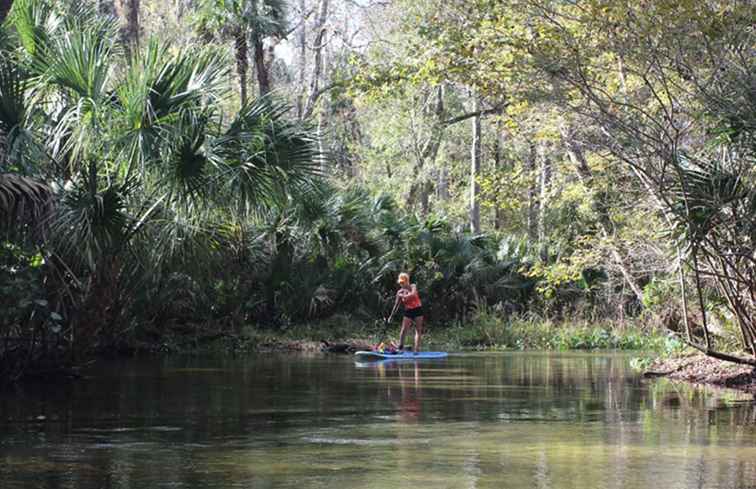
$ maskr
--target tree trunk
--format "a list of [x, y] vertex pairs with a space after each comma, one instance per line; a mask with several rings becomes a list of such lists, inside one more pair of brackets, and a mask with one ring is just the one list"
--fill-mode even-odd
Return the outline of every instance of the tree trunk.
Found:
[[0, 0], [0, 23], [1, 23], [5, 20], [11, 9], [13, 4], [13, 0]]
[[306, 78], [306, 69], [307, 65], [306, 60], [306, 39], [307, 23], [304, 17], [306, 8], [305, 0], [299, 0], [299, 8], [302, 16], [303, 16], [300, 29], [299, 29], [297, 37], [297, 48], [299, 56], [299, 70], [297, 87], [296, 89], [298, 93], [296, 100], [297, 117], [302, 120], [304, 112], [304, 90]]
[[437, 193], [438, 191], [438, 199], [442, 201], [448, 201], [450, 197], [448, 185], [448, 170], [446, 166], [445, 166], [440, 169], [438, 176]]
[[315, 29], [317, 33], [314, 43], [314, 64], [310, 84], [309, 95], [303, 113], [303, 118], [309, 117], [314, 109], [315, 104], [321, 93], [319, 88], [319, 84], [321, 75], [321, 70], [323, 63], [323, 49], [326, 42], [326, 22], [328, 14], [329, 0], [320, 0], [317, 22]]
[[538, 215], [538, 241], [543, 244], [546, 240], [545, 219], [546, 210], [548, 202], [548, 194], [551, 186], [552, 170], [552, 163], [548, 155], [544, 155], [541, 159], [541, 169], [539, 178], [540, 184], [539, 210]]
[[317, 121], [318, 145], [318, 150], [321, 157], [321, 171], [325, 176], [326, 168], [326, 158], [324, 157], [325, 153], [324, 139], [324, 129], [325, 125], [324, 118], [324, 114], [325, 110], [321, 110], [318, 114]]
[[[318, 113], [318, 125], [320, 133], [319, 143], [321, 147], [321, 156], [326, 154], [322, 145], [325, 143], [325, 135], [331, 123], [331, 109], [330, 104], [326, 103]], [[322, 64], [324, 73], [328, 70], [329, 56], [328, 50], [324, 50]], [[326, 158], [321, 159], [323, 166], [323, 171], [325, 171]]]
[[[578, 177], [585, 187], [590, 190], [592, 186], [592, 172], [586, 161], [581, 148], [575, 142], [568, 131], [563, 131], [563, 140], [567, 149], [567, 153], [568, 157], [573, 164]], [[612, 243], [609, 250], [625, 281], [636, 296], [639, 302], [643, 302], [643, 293], [642, 289], [630, 271], [629, 267], [626, 262], [619, 244]], [[606, 203], [597, 202], [594, 198], [591, 204], [598, 216], [598, 220], [603, 236], [608, 239], [611, 239], [613, 232], [613, 226], [606, 210]]]
[[[480, 207], [478, 197], [480, 192], [480, 188], [478, 179], [481, 163], [481, 116], [478, 114], [472, 118], [472, 136], [471, 155], [470, 178], [470, 229], [472, 233], [476, 234], [480, 233]], [[479, 101], [477, 93], [473, 93], [473, 112], [479, 111]]]
[[139, 22], [140, 0], [119, 0], [116, 9], [119, 17], [125, 21], [121, 30], [123, 38], [131, 54], [138, 49], [140, 38], [140, 26]]
[[[414, 175], [420, 175], [426, 163], [433, 163], [437, 157], [444, 131], [446, 126], [443, 121], [443, 117], [445, 112], [444, 105], [444, 84], [439, 84], [436, 88], [435, 94], [436, 100], [434, 111], [435, 122], [428, 139], [420, 150], [416, 156], [416, 161], [414, 169]], [[431, 190], [431, 185], [425, 180], [417, 179], [412, 183], [407, 200], [411, 210], [419, 203], [427, 202], [427, 195]]]
[[[501, 140], [502, 138], [501, 122], [496, 122], [496, 132], [494, 142], [494, 162], [496, 171], [500, 173], [503, 169], [502, 148]], [[497, 198], [495, 199], [494, 206], [494, 227], [497, 231], [503, 229], [503, 214]]]
[[248, 62], [248, 45], [246, 31], [243, 29], [239, 29], [235, 36], [235, 47], [236, 67], [239, 78], [241, 105], [244, 107], [247, 103], [247, 84]]
[[534, 249], [537, 241], [537, 225], [538, 203], [536, 196], [536, 182], [533, 175], [536, 167], [537, 153], [535, 143], [530, 142], [530, 153], [529, 157], [525, 162], [525, 171], [529, 181], [527, 193], [527, 221], [528, 243], [530, 249]]
[[271, 89], [268, 68], [268, 66], [265, 61], [265, 53], [263, 40], [258, 33], [254, 33], [252, 37], [253, 41], [254, 55], [254, 59], [258, 83], [259, 95], [263, 96], [269, 93]]

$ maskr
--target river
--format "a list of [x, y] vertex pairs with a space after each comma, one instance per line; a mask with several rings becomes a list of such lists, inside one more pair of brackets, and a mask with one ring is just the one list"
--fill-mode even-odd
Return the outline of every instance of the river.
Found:
[[455, 354], [444, 360], [358, 364], [348, 355], [292, 355], [264, 354], [233, 358], [171, 356], [104, 363], [93, 366], [82, 380], [68, 384], [25, 386], [0, 397], [0, 487], [4, 489], [175, 488], [508, 488], [743, 489], [756, 487], [756, 409], [751, 396], [686, 386], [663, 380], [644, 380], [629, 368], [630, 356], [619, 353], [526, 353]]

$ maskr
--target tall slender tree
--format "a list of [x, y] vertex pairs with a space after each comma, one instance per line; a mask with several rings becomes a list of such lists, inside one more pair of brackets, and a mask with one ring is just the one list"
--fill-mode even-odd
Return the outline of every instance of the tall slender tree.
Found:
[[472, 117], [472, 134], [471, 155], [470, 178], [470, 206], [469, 210], [470, 216], [470, 229], [472, 233], [480, 233], [480, 206], [479, 199], [480, 187], [478, 179], [479, 178], [481, 163], [481, 117], [479, 109], [479, 99], [477, 94], [473, 93], [473, 106], [472, 111], [477, 114]]
[[311, 75], [310, 84], [309, 95], [303, 111], [303, 118], [309, 117], [313, 110], [316, 102], [321, 93], [320, 90], [320, 81], [323, 65], [323, 56], [325, 45], [327, 41], [327, 28], [326, 23], [328, 16], [329, 0], [320, 0], [315, 30], [316, 34], [313, 47], [314, 53], [313, 70]]
[[297, 31], [296, 47], [298, 58], [298, 71], [297, 86], [298, 92], [296, 98], [296, 104], [297, 116], [301, 119], [303, 116], [305, 95], [304, 88], [306, 79], [307, 61], [307, 46], [306, 42], [307, 36], [306, 7], [306, 0], [299, 0], [298, 7], [300, 17], [301, 15], [300, 25]]
[[245, 9], [245, 18], [248, 25], [248, 31], [252, 41], [254, 61], [258, 84], [259, 95], [266, 95], [271, 89], [270, 67], [273, 57], [273, 46], [270, 42], [266, 50], [266, 41], [280, 39], [286, 36], [286, 8], [283, 0], [247, 0], [247, 5]]
[[138, 49], [140, 41], [140, 0], [118, 0], [115, 6], [116, 11], [118, 15], [122, 20], [122, 24], [121, 33], [126, 45], [127, 49], [134, 52]]
[[198, 26], [204, 37], [233, 41], [237, 74], [239, 78], [240, 94], [242, 105], [248, 102], [248, 78], [250, 51], [251, 47], [260, 95], [267, 94], [271, 88], [270, 76], [271, 50], [266, 51], [265, 44], [268, 39], [280, 39], [286, 35], [285, 6], [281, 0], [204, 0], [199, 9]]

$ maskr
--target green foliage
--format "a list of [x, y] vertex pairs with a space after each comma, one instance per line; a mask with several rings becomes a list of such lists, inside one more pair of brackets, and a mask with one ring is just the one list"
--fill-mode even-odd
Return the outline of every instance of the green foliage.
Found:
[[562, 323], [534, 316], [518, 316], [506, 317], [487, 309], [480, 309], [467, 323], [453, 328], [446, 334], [457, 341], [462, 348], [470, 348], [532, 350], [596, 350], [600, 349], [641, 350], [660, 352], [681, 348], [682, 343], [658, 331], [632, 326], [619, 327], [611, 324], [586, 324], [568, 320]]
[[[663, 1], [647, 5], [610, 1], [578, 5], [563, 2], [401, 1], [375, 8], [377, 33], [361, 32], [330, 32], [317, 105], [318, 132], [310, 122], [297, 120], [286, 99], [301, 103], [311, 94], [295, 80], [307, 80], [311, 60], [266, 59], [266, 70], [291, 82], [273, 97], [257, 98], [239, 108], [229, 80], [250, 61], [238, 48], [233, 59], [211, 41], [252, 41], [265, 58], [276, 58], [275, 42], [288, 33], [284, 1], [216, 0], [184, 3], [174, 12], [154, 2], [143, 2], [144, 32], [160, 32], [131, 50], [118, 40], [116, 19], [101, 15], [90, 3], [17, 0], [0, 36], [0, 230], [6, 234], [5, 263], [19, 292], [2, 307], [27, 337], [54, 318], [64, 350], [116, 347], [213, 327], [228, 332], [259, 324], [285, 335], [295, 324], [348, 316], [372, 327], [391, 309], [397, 272], [408, 271], [419, 288], [430, 324], [444, 327], [466, 347], [575, 349], [612, 348], [665, 349], [659, 334], [602, 323], [610, 318], [628, 319], [645, 307], [653, 319], [679, 307], [678, 276], [668, 260], [680, 248], [689, 291], [700, 285], [703, 309], [723, 329], [721, 343], [733, 348], [741, 322], [727, 309], [728, 299], [749, 298], [754, 218], [752, 57], [737, 55], [732, 46], [750, 46], [752, 6]], [[469, 235], [471, 107], [483, 107], [481, 171], [473, 178], [479, 184], [483, 235]], [[291, 11], [304, 28], [305, 46], [313, 39], [306, 17]], [[351, 10], [335, 1], [328, 24]], [[338, 324], [324, 323], [317, 335], [347, 330]], [[572, 317], [600, 325], [562, 327]], [[719, 243], [725, 262], [717, 261], [710, 244]], [[354, 48], [350, 42], [364, 36], [367, 48]], [[709, 275], [690, 277], [708, 265]], [[714, 55], [701, 57], [702, 44]]]
[[[23, 280], [31, 286], [36, 279], [45, 289], [25, 290], [30, 296], [23, 304], [45, 304], [58, 323], [65, 318], [68, 334], [61, 337], [60, 351], [85, 353], [93, 349], [117, 346], [127, 332], [134, 333], [135, 317], [147, 322], [145, 301], [179, 299], [161, 291], [160, 286], [181, 287], [176, 269], [200, 270], [190, 262], [204, 254], [206, 265], [223, 240], [223, 222], [251, 219], [312, 188], [321, 163], [316, 139], [309, 127], [287, 118], [288, 105], [273, 99], [258, 99], [230, 115], [220, 105], [229, 95], [227, 58], [212, 48], [176, 48], [152, 39], [127, 60], [121, 55], [127, 50], [118, 40], [116, 20], [100, 16], [95, 9], [39, 0], [20, 0], [15, 6], [9, 23], [19, 44], [8, 43], [0, 55], [0, 129], [7, 159], [0, 162], [0, 216], [10, 238], [9, 267], [34, 268], [17, 245], [35, 247], [46, 265]], [[40, 312], [19, 306], [12, 325], [31, 335], [23, 349], [37, 349], [34, 333]], [[210, 296], [196, 286], [193, 306], [203, 305], [199, 298]]]
[[219, 33], [232, 35], [240, 28], [247, 28], [262, 37], [270, 35], [284, 35], [286, 31], [286, 3], [280, 0], [203, 0], [197, 9], [198, 15], [198, 23], [200, 30], [208, 34]]

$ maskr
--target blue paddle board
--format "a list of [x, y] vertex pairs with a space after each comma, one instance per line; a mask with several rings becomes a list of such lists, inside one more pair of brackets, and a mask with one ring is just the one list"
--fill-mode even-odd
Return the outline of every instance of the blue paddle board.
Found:
[[355, 354], [357, 360], [366, 360], [401, 359], [412, 360], [435, 359], [444, 358], [448, 356], [447, 352], [422, 351], [417, 353], [409, 351], [405, 351], [398, 353], [386, 353], [371, 351], [357, 351]]

